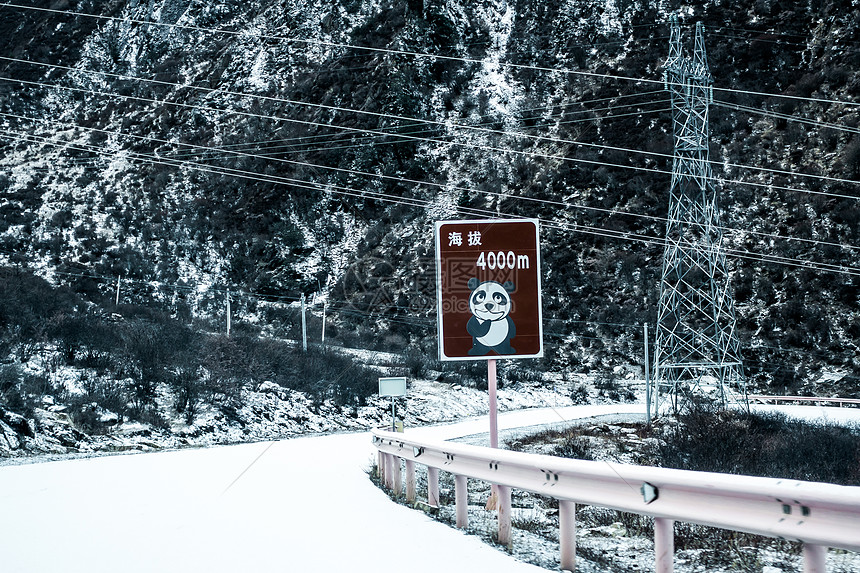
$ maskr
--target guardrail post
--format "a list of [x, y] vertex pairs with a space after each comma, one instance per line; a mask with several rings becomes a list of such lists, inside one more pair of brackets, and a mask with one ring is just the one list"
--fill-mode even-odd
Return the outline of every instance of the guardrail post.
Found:
[[395, 496], [400, 496], [402, 492], [402, 482], [401, 461], [399, 457], [392, 455], [390, 459], [391, 463], [391, 471], [393, 482], [393, 488]]
[[389, 490], [393, 489], [392, 469], [393, 465], [392, 460], [393, 455], [385, 453], [383, 454], [384, 464], [384, 483], [387, 489]]
[[385, 454], [385, 486], [390, 490], [394, 489], [394, 476], [392, 473], [394, 470], [394, 457], [390, 454]]
[[455, 475], [455, 493], [456, 515], [456, 527], [458, 528], [465, 529], [468, 524], [468, 514], [467, 510], [468, 506], [467, 489], [467, 477], [463, 475]]
[[393, 467], [394, 469], [394, 456], [391, 454], [385, 454], [385, 482], [386, 486], [389, 490], [393, 490], [394, 484]]
[[655, 573], [673, 573], [674, 544], [674, 520], [665, 518], [655, 518], [654, 523], [655, 549], [656, 562]]
[[826, 547], [820, 545], [808, 544], [803, 544], [804, 573], [825, 573], [826, 567]]
[[576, 539], [576, 521], [575, 510], [576, 506], [575, 502], [569, 501], [559, 500], [559, 516], [560, 564], [562, 571], [575, 572]]
[[406, 475], [406, 496], [407, 502], [412, 503], [416, 501], [415, 467], [415, 463], [413, 460], [405, 459]]
[[498, 515], [498, 542], [506, 546], [510, 544], [512, 540], [512, 528], [511, 520], [512, 516], [511, 489], [509, 486], [497, 485], [497, 489], [499, 502]]
[[381, 483], [386, 484], [385, 469], [386, 455], [381, 450], [377, 450], [378, 456], [377, 465], [378, 471], [378, 475], [380, 479]]
[[438, 468], [428, 466], [428, 505], [435, 508], [439, 508], [439, 472]]

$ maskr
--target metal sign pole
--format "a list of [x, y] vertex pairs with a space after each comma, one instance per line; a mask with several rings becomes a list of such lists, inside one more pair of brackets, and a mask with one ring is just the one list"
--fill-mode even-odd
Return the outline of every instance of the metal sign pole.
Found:
[[489, 410], [490, 432], [490, 447], [498, 449], [497, 402], [497, 384], [496, 359], [487, 359], [488, 371]]
[[[497, 366], [496, 359], [487, 359], [488, 371], [489, 414], [490, 430], [490, 448], [498, 448], [497, 398]], [[499, 509], [499, 489], [497, 484], [492, 484], [490, 497], [486, 505], [487, 510], [495, 510]]]

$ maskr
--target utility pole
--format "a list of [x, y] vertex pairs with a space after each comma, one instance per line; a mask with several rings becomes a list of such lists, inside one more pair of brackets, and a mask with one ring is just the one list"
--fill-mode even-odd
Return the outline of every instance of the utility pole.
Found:
[[230, 336], [231, 328], [231, 304], [230, 293], [229, 288], [226, 293], [226, 313], [227, 317], [226, 324], [226, 332], [227, 336]]
[[307, 352], [307, 335], [305, 310], [305, 296], [303, 293], [301, 296], [301, 316], [302, 338], [302, 347], [304, 352]]
[[324, 300], [323, 305], [322, 321], [321, 344], [323, 347], [325, 344], [325, 333], [326, 319], [327, 301]]
[[120, 297], [120, 289], [121, 275], [118, 275], [117, 280], [116, 288], [115, 301], [115, 306], [118, 306]]
[[651, 424], [651, 383], [649, 357], [649, 339], [648, 326], [647, 322], [643, 324], [644, 332], [644, 363], [646, 392], [646, 422], [649, 427]]
[[671, 95], [674, 142], [673, 170], [658, 309], [655, 354], [655, 383], [658, 401], [661, 387], [670, 399], [675, 413], [680, 409], [679, 399], [692, 394], [706, 395], [709, 387], [724, 408], [730, 396], [739, 396], [736, 401], [747, 402], [733, 299], [723, 246], [717, 200], [709, 156], [709, 105], [712, 101], [712, 78], [708, 65], [701, 22], [696, 27], [693, 58], [682, 55], [678, 16], [672, 16], [668, 59], [665, 65], [665, 87]]

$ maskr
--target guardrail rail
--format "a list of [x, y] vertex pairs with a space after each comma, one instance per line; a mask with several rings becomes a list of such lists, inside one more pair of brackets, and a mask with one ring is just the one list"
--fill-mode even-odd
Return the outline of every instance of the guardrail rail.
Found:
[[597, 506], [654, 517], [656, 573], [669, 573], [673, 570], [674, 544], [673, 523], [678, 521], [803, 542], [804, 573], [824, 573], [827, 546], [860, 552], [860, 487], [779, 479], [712, 473], [569, 459], [447, 442], [412, 439], [401, 433], [374, 429], [371, 436], [378, 453], [378, 467], [384, 484], [398, 496], [403, 494], [402, 466], [406, 468], [406, 501], [416, 503], [415, 463], [426, 465], [428, 472], [428, 505], [439, 507], [439, 469], [453, 473], [455, 485], [456, 524], [460, 529], [467, 526], [467, 479], [478, 479], [494, 484], [498, 497], [498, 541], [506, 545], [511, 542], [511, 489], [515, 488], [555, 498], [559, 504], [560, 561], [562, 570], [575, 571], [575, 508], [577, 503]]
[[748, 395], [747, 398], [750, 402], [772, 402], [779, 405], [779, 402], [791, 402], [821, 404], [837, 404], [840, 408], [847, 404], [850, 407], [860, 407], [860, 399], [833, 397], [788, 396], [754, 395]]

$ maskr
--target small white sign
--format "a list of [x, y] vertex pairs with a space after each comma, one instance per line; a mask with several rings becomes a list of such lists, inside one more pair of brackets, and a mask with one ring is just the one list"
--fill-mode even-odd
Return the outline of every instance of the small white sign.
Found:
[[403, 377], [386, 377], [382, 378], [379, 378], [379, 396], [389, 396], [393, 397], [400, 396], [404, 396], [407, 394], [406, 385], [407, 378]]

